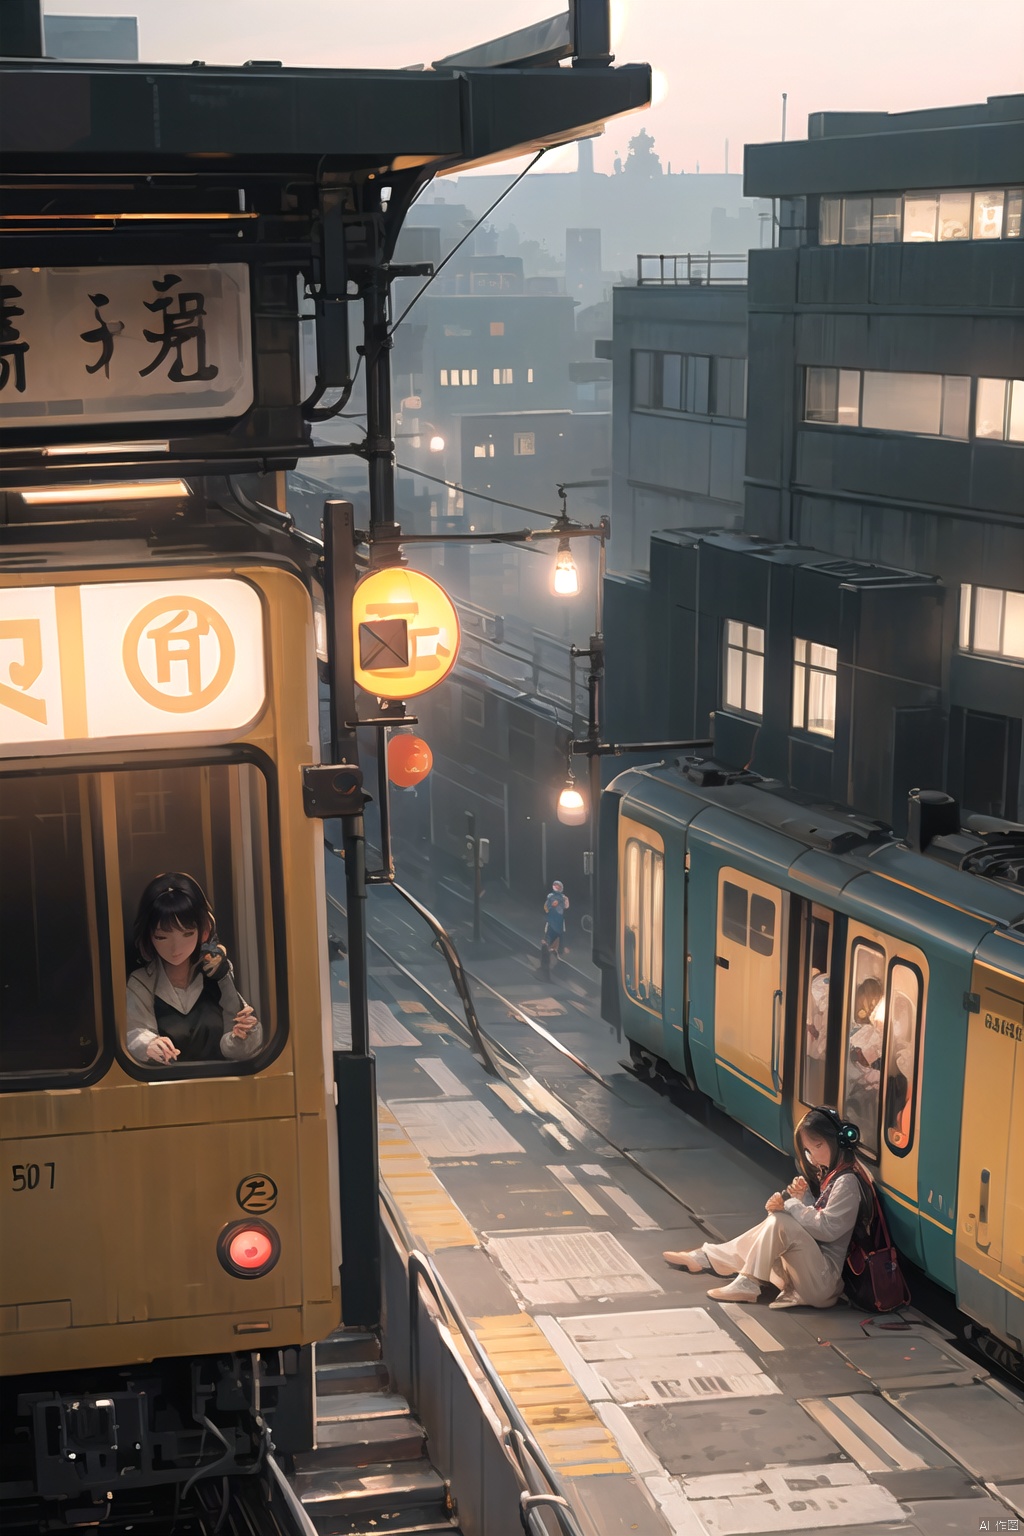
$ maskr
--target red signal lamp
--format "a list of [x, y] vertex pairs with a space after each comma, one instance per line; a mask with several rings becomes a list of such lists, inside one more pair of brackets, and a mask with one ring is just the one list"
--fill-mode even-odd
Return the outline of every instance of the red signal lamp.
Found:
[[277, 1262], [281, 1248], [280, 1239], [275, 1229], [267, 1223], [253, 1219], [233, 1223], [223, 1231], [218, 1241], [218, 1258], [228, 1273], [241, 1278], [257, 1278], [269, 1272]]
[[431, 771], [433, 759], [430, 747], [422, 738], [404, 733], [391, 738], [387, 752], [387, 769], [390, 782], [400, 788], [410, 788], [421, 782]]

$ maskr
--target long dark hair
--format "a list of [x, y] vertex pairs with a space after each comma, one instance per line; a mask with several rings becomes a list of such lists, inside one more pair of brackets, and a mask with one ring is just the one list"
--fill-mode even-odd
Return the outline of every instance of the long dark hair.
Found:
[[204, 891], [194, 878], [182, 872], [168, 872], [155, 877], [141, 895], [133, 930], [133, 943], [139, 959], [146, 965], [155, 959], [151, 941], [154, 931], [160, 928], [197, 929], [196, 949], [190, 958], [194, 962], [204, 941], [215, 929], [214, 915]]
[[807, 1112], [796, 1127], [794, 1141], [797, 1163], [815, 1198], [820, 1196], [823, 1181], [810, 1161], [802, 1143], [802, 1133], [806, 1132], [825, 1141], [829, 1148], [829, 1166], [825, 1177], [846, 1168], [856, 1171], [869, 1179], [869, 1175], [857, 1158], [855, 1149], [860, 1139], [859, 1128], [850, 1122], [844, 1121], [833, 1108], [817, 1107]]

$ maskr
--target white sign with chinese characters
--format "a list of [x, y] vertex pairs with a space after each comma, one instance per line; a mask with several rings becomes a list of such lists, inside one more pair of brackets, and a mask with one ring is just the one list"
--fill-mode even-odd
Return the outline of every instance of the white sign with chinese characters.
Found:
[[121, 422], [229, 418], [243, 414], [253, 402], [249, 273], [244, 263], [222, 265], [82, 268], [6, 268], [0, 271], [0, 428], [113, 425]]
[[92, 743], [189, 736], [208, 741], [238, 734], [259, 715], [265, 696], [262, 604], [256, 590], [243, 580], [229, 578], [158, 582], [112, 583], [59, 587], [24, 587], [0, 590], [0, 752], [23, 756], [45, 744], [49, 751], [71, 750]]

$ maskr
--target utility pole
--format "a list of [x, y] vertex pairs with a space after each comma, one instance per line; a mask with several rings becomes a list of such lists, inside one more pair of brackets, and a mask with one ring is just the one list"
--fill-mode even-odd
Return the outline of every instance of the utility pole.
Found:
[[786, 128], [787, 104], [788, 92], [782, 92], [782, 121], [781, 139], [784, 143], [786, 139]]

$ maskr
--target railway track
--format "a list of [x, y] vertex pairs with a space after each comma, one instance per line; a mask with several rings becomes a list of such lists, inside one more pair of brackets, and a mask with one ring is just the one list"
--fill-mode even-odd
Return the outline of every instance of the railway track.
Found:
[[[477, 1021], [477, 1030], [483, 1035], [495, 1069], [506, 1084], [524, 1098], [556, 1137], [567, 1132], [591, 1152], [608, 1147], [674, 1201], [689, 1222], [714, 1242], [721, 1238], [681, 1194], [632, 1152], [588, 1119], [586, 1109], [544, 1082], [490, 1029]], [[1024, 1360], [958, 1310], [952, 1297], [914, 1266], [906, 1264], [917, 1311], [953, 1336], [961, 1349], [1018, 1387], [1024, 1386]], [[791, 1162], [716, 1109], [701, 1095], [691, 1091], [673, 1073], [644, 1075], [636, 1070], [635, 1063], [624, 1061], [620, 1064], [681, 1111], [700, 1121], [727, 1144], [749, 1154], [755, 1141], [761, 1166], [778, 1166], [780, 1180], [791, 1175]], [[566, 1046], [542, 1021], [479, 974], [467, 968], [463, 971], [469, 983], [500, 1005], [507, 1014], [582, 1073], [611, 1093], [615, 1090], [604, 1075]], [[412, 971], [407, 963], [372, 934], [369, 945], [424, 998], [431, 1008], [444, 1015], [463, 1044], [472, 1051], [475, 1039], [463, 1013]], [[345, 907], [329, 894], [328, 902], [341, 916]], [[876, 1326], [900, 1327], [899, 1322], [886, 1324], [874, 1320]]]

